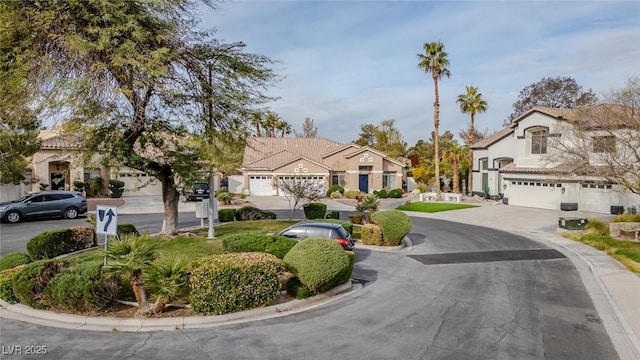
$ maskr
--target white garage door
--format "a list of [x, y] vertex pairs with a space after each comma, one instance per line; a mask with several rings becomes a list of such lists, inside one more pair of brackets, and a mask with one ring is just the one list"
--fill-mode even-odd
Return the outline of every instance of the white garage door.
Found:
[[620, 193], [614, 190], [610, 184], [581, 184], [578, 196], [578, 209], [584, 211], [603, 213], [609, 214], [612, 205], [622, 205], [620, 198]]
[[559, 184], [548, 183], [533, 181], [516, 181], [514, 185], [513, 181], [511, 184], [509, 199], [509, 204], [512, 205], [529, 207], [547, 209], [560, 210], [560, 204], [562, 197], [561, 187], [556, 186]]
[[160, 182], [153, 177], [147, 175], [146, 173], [132, 171], [130, 172], [119, 172], [118, 179], [125, 183], [125, 191], [123, 196], [162, 195], [162, 186]]
[[249, 176], [249, 186], [250, 194], [258, 196], [269, 196], [273, 195], [273, 185], [271, 176], [267, 176], [261, 175], [263, 176]]
[[[319, 187], [324, 190], [324, 176], [315, 176], [310, 175], [306, 176], [278, 176], [279, 184], [281, 181], [302, 180], [311, 180], [314, 185]], [[286, 196], [285, 192], [280, 185], [278, 191], [278, 196]]]

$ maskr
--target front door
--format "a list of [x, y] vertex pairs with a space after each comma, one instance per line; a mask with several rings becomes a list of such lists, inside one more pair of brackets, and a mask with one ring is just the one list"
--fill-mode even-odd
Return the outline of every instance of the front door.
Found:
[[359, 177], [359, 189], [361, 192], [368, 193], [368, 174], [360, 174]]
[[58, 172], [54, 172], [56, 173], [51, 173], [51, 190], [64, 190], [65, 188], [65, 177], [64, 173]]

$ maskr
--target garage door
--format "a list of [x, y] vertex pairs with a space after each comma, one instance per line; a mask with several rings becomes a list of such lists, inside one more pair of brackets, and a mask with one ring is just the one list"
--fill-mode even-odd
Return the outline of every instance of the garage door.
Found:
[[562, 193], [561, 188], [557, 184], [533, 181], [516, 181], [511, 183], [509, 198], [509, 204], [512, 205], [548, 209], [559, 210], [562, 197]]
[[123, 196], [131, 196], [154, 195], [162, 195], [162, 185], [156, 178], [149, 176], [145, 173], [132, 171], [128, 172], [119, 172], [118, 179], [125, 183], [125, 191]]
[[581, 184], [578, 196], [578, 210], [610, 214], [611, 206], [614, 205], [622, 205], [620, 198], [620, 193], [614, 190], [611, 184]]
[[[307, 180], [312, 182], [316, 186], [320, 187], [325, 192], [324, 186], [325, 182], [324, 180], [324, 176], [314, 176], [310, 175], [308, 176], [279, 176], [279, 185], [283, 181]], [[286, 194], [280, 185], [278, 191], [278, 196], [285, 196]]]
[[263, 176], [249, 176], [249, 190], [251, 195], [262, 196], [269, 196], [273, 195], [273, 191], [272, 178], [271, 176], [267, 176], [261, 175]]

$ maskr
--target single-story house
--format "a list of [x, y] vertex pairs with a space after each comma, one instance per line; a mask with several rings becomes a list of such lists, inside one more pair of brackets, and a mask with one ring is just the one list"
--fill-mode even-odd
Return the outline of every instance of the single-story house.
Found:
[[[534, 107], [517, 118], [507, 127], [473, 145], [473, 193], [482, 194], [488, 192], [491, 196], [503, 198], [503, 202], [512, 205], [561, 210], [579, 210], [603, 213], [610, 213], [613, 206], [627, 208], [640, 206], [640, 197], [627, 189], [595, 173], [586, 171], [584, 167], [562, 161], [563, 151], [551, 144], [570, 139], [572, 131], [578, 123], [583, 125], [593, 121], [592, 114], [606, 114], [606, 108], [617, 105], [602, 104], [586, 109], [565, 109], [542, 107]], [[593, 126], [581, 126], [589, 132], [582, 137], [588, 139], [586, 149], [591, 159], [595, 158], [592, 153], [616, 151], [616, 145], [610, 130], [606, 134], [594, 122]], [[604, 140], [613, 140], [612, 146], [602, 146]]]
[[339, 185], [348, 190], [358, 190], [369, 194], [374, 190], [401, 188], [405, 173], [405, 163], [389, 157], [385, 154], [367, 146], [360, 146], [353, 143], [345, 144], [323, 138], [250, 137], [247, 142], [241, 167], [245, 194], [266, 196], [285, 195], [278, 185], [280, 180], [295, 179], [308, 179], [320, 183], [325, 190], [332, 185]]

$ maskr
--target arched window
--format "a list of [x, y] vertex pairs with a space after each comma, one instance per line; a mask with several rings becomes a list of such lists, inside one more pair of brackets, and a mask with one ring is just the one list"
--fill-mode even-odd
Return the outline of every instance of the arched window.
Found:
[[528, 131], [531, 135], [531, 154], [547, 154], [548, 130], [547, 128], [535, 128]]

